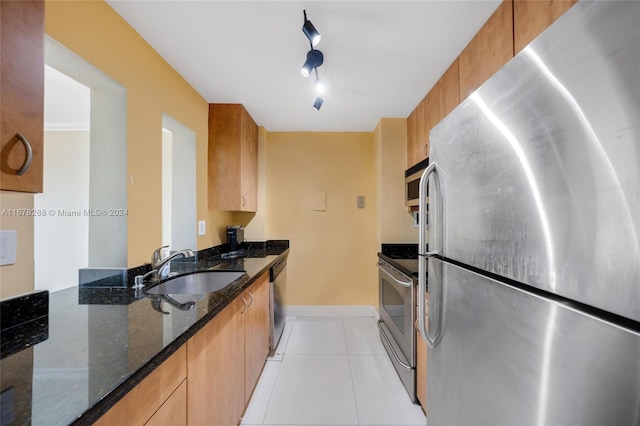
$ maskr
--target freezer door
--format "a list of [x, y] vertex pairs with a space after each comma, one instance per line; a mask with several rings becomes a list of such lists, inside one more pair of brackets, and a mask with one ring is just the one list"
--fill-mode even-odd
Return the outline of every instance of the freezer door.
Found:
[[[443, 205], [443, 235], [430, 231], [429, 247], [441, 247], [444, 256], [640, 322], [640, 24], [640, 1], [605, 2], [579, 2], [544, 33], [466, 100], [431, 132], [431, 161], [436, 163]], [[435, 211], [430, 205], [429, 225], [434, 228]], [[435, 195], [435, 185], [430, 180], [430, 194]]]
[[[441, 284], [432, 282], [432, 277], [442, 275], [444, 309], [440, 344], [428, 353], [429, 365], [427, 407], [428, 425], [640, 425], [640, 334], [619, 327], [575, 310], [568, 306], [530, 294], [450, 264], [434, 260], [429, 262], [429, 288]], [[429, 305], [436, 302], [430, 296]]]

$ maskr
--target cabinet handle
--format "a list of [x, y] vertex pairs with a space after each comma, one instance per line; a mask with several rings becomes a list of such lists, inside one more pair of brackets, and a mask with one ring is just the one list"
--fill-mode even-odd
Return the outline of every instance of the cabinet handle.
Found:
[[248, 306], [250, 306], [254, 303], [253, 302], [254, 299], [252, 294], [249, 290], [248, 293], [250, 297], [250, 302]]
[[428, 157], [428, 144], [424, 144], [423, 148], [423, 152], [425, 157]]
[[27, 152], [26, 158], [21, 168], [17, 171], [17, 175], [23, 175], [27, 171], [31, 164], [33, 156], [32, 148], [30, 143], [26, 137], [19, 132], [16, 135], [17, 139], [22, 142]]
[[248, 306], [246, 299], [243, 297], [241, 297], [242, 301], [243, 301], [244, 305], [242, 309], [241, 314], [244, 314], [245, 311]]
[[242, 196], [242, 206], [243, 208], [246, 204], [247, 200], [245, 196]]

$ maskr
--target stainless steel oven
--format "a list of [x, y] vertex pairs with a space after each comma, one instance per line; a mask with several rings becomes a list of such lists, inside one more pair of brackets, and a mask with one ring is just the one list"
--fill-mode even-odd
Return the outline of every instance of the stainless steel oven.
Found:
[[412, 401], [416, 401], [416, 384], [415, 369], [416, 363], [415, 356], [416, 348], [414, 324], [415, 318], [416, 281], [380, 258], [378, 262], [379, 274], [379, 312], [380, 318], [378, 325], [382, 342]]

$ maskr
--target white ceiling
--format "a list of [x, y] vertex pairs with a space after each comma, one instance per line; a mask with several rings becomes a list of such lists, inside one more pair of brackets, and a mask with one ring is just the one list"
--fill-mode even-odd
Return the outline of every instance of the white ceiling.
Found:
[[[174, 68], [210, 103], [243, 103], [256, 122], [271, 131], [372, 131], [381, 117], [407, 117], [498, 6], [500, 0], [383, 1], [204, 1], [106, 0], [110, 5]], [[323, 37], [316, 47], [324, 53], [324, 64], [317, 69], [328, 87], [321, 110], [316, 112], [312, 107], [315, 97], [312, 78], [304, 78], [299, 71], [310, 45], [301, 30], [304, 10]]]

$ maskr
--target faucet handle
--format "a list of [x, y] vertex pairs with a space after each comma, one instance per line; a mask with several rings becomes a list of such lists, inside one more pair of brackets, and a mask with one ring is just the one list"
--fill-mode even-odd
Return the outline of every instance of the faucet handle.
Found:
[[153, 252], [151, 261], [152, 265], [152, 269], [153, 267], [155, 269], [162, 260], [163, 259], [162, 254], [162, 250], [169, 247], [169, 245], [166, 245], [159, 248], [158, 248]]
[[152, 269], [152, 270], [148, 272], [143, 275], [139, 275], [135, 276], [134, 280], [134, 284], [133, 288], [136, 289], [140, 289], [145, 287], [145, 281], [148, 276], [157, 273], [157, 269]]

